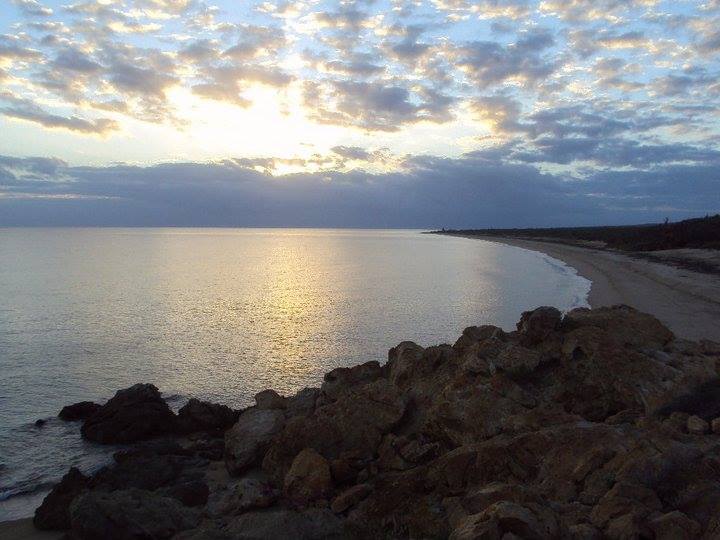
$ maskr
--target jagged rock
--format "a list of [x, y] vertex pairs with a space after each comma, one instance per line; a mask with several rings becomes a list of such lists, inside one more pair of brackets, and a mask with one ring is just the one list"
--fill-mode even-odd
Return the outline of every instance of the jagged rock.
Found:
[[[244, 411], [222, 441], [226, 463], [206, 461], [220, 457], [210, 432], [172, 441], [157, 439], [115, 454], [116, 465], [99, 471], [85, 490], [95, 497], [118, 497], [134, 509], [161, 498], [160, 505], [204, 515], [203, 522], [175, 536], [183, 540], [253, 538], [482, 538], [508, 540], [523, 538], [564, 538], [580, 540], [607, 538], [720, 538], [720, 447], [715, 436], [694, 436], [698, 424], [720, 418], [720, 346], [678, 340], [654, 318], [621, 306], [594, 310], [575, 310], [562, 319], [556, 310], [543, 308], [524, 314], [517, 331], [506, 333], [495, 327], [469, 327], [455, 344], [423, 348], [407, 341], [390, 350], [385, 367], [374, 363], [332, 371], [321, 389], [305, 389], [286, 399], [269, 390], [258, 395], [257, 405]], [[118, 521], [115, 534], [130, 536], [138, 521]], [[142, 488], [142, 495], [128, 496], [128, 488]], [[244, 476], [233, 480], [228, 472]]]
[[89, 479], [73, 466], [44, 499], [41, 505], [35, 511], [33, 523], [39, 530], [65, 530], [70, 528], [70, 513], [69, 509], [72, 502], [82, 491], [88, 487]]
[[384, 378], [368, 384], [356, 386], [346, 392], [336, 401], [318, 408], [308, 418], [296, 417], [289, 419], [284, 428], [273, 440], [263, 462], [263, 468], [270, 476], [278, 481], [282, 481], [297, 453], [306, 448], [312, 448], [327, 459], [335, 459], [344, 451], [356, 450], [363, 457], [372, 456], [378, 447], [383, 434], [387, 432], [401, 420], [405, 410], [406, 402]]
[[206, 482], [198, 480], [189, 481], [178, 483], [158, 491], [158, 494], [178, 500], [185, 506], [190, 507], [198, 507], [203, 506], [207, 503], [209, 496], [209, 488]]
[[321, 391], [329, 400], [334, 401], [344, 392], [348, 390], [355, 385], [368, 383], [376, 380], [383, 375], [383, 371], [377, 361], [372, 361], [349, 368], [337, 368], [325, 374], [323, 383], [321, 387]]
[[403, 389], [416, 370], [422, 370], [421, 362], [424, 351], [422, 347], [410, 341], [406, 341], [389, 350], [388, 357], [388, 363], [390, 374], [390, 382]]
[[274, 435], [282, 429], [285, 422], [285, 417], [282, 411], [271, 409], [261, 409], [251, 408], [242, 413], [235, 424], [225, 433], [225, 463], [230, 474], [239, 475], [262, 459]]
[[58, 415], [62, 420], [69, 421], [85, 420], [86, 419], [97, 412], [102, 406], [90, 401], [83, 401], [63, 407]]
[[539, 307], [532, 311], [528, 311], [523, 313], [520, 320], [517, 324], [517, 329], [521, 336], [521, 340], [523, 344], [531, 346], [539, 343], [544, 340], [559, 327], [561, 321], [562, 315], [560, 311], [553, 307]]
[[505, 333], [501, 328], [490, 325], [484, 325], [479, 327], [475, 326], [465, 328], [460, 338], [452, 346], [460, 351], [462, 351], [480, 342], [493, 338], [501, 341], [505, 341]]
[[133, 489], [109, 492], [99, 491], [85, 492], [75, 499], [70, 509], [72, 536], [80, 540], [128, 540], [142, 538], [163, 539], [170, 538], [178, 532], [196, 527], [199, 523], [201, 517], [197, 511], [185, 507], [175, 499], [158, 495], [147, 491]]
[[341, 520], [330, 511], [326, 509], [309, 509], [302, 512], [280, 509], [272, 509], [264, 511], [247, 512], [236, 518], [229, 523], [226, 529], [232, 539], [241, 540], [273, 539], [282, 540], [296, 540], [335, 539], [339, 540], [348, 537]]
[[316, 388], [304, 388], [296, 393], [295, 395], [287, 399], [286, 411], [286, 415], [288, 418], [298, 416], [307, 417], [315, 411], [317, 402], [320, 395], [320, 389]]
[[223, 431], [232, 426], [238, 416], [232, 409], [224, 405], [202, 401], [192, 398], [178, 412], [178, 419], [179, 429], [184, 432], [188, 433], [196, 431]]
[[236, 484], [230, 497], [226, 504], [225, 513], [235, 515], [249, 510], [256, 509], [266, 508], [275, 503], [279, 496], [279, 492], [267, 482], [256, 478], [243, 478]]
[[287, 399], [271, 389], [267, 389], [260, 392], [255, 395], [256, 407], [259, 409], [285, 409], [287, 406]]
[[720, 433], [720, 417], [713, 419], [711, 423], [711, 429], [713, 433]]
[[349, 488], [336, 497], [332, 502], [331, 506], [331, 510], [337, 514], [343, 513], [367, 497], [372, 490], [372, 488], [367, 484], [359, 484]]
[[289, 499], [298, 504], [305, 505], [316, 500], [326, 498], [332, 489], [333, 485], [329, 462], [312, 448], [306, 448], [296, 456], [284, 480], [284, 493]]
[[113, 444], [134, 442], [174, 432], [177, 427], [177, 418], [172, 412], [166, 402], [161, 398], [160, 393], [154, 385], [148, 384], [137, 384], [127, 389], [118, 391], [116, 395], [85, 421], [81, 429], [82, 436], [89, 440], [105, 444]]
[[620, 305], [611, 307], [602, 307], [594, 309], [582, 308], [577, 308], [567, 313], [562, 321], [562, 327], [565, 332], [584, 327], [594, 327], [605, 331], [605, 335], [617, 343], [624, 346], [661, 350], [664, 346], [674, 338], [673, 333], [652, 316], [635, 310], [627, 306]]
[[684, 514], [676, 510], [659, 516], [649, 521], [649, 528], [655, 533], [655, 540], [690, 540], [699, 536], [701, 532], [701, 526], [695, 521], [689, 518]]
[[697, 416], [688, 416], [686, 428], [689, 433], [696, 434], [704, 434], [710, 431], [710, 426], [708, 422]]
[[450, 537], [454, 539], [505, 538], [505, 535], [511, 534], [526, 540], [540, 540], [548, 538], [554, 538], [558, 536], [558, 524], [555, 516], [552, 511], [539, 504], [530, 503], [523, 505], [506, 501], [500, 501], [490, 506], [482, 512], [468, 517], [455, 529]]

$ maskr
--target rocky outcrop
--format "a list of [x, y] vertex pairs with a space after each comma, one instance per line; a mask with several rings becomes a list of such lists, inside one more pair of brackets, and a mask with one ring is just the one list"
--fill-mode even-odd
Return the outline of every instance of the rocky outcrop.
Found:
[[90, 401], [84, 401], [63, 407], [58, 415], [62, 420], [69, 421], [85, 420], [101, 409], [101, 405], [95, 403]]
[[79, 540], [127, 540], [141, 538], [162, 540], [172, 538], [177, 532], [197, 527], [200, 521], [199, 511], [185, 507], [174, 499], [162, 496], [143, 490], [131, 489], [110, 492], [98, 491], [85, 492], [75, 499], [70, 509], [71, 523], [73, 537]]
[[87, 419], [81, 429], [82, 436], [89, 440], [105, 444], [130, 443], [174, 432], [177, 428], [177, 419], [165, 401], [161, 397], [159, 390], [152, 384], [137, 384], [127, 389], [118, 391], [109, 401]]
[[212, 431], [223, 432], [235, 423], [238, 417], [237, 413], [229, 407], [192, 398], [178, 412], [178, 428], [181, 432], [190, 433], [200, 431]]
[[33, 523], [35, 527], [41, 530], [64, 530], [70, 528], [70, 504], [79, 494], [89, 486], [89, 479], [73, 466], [59, 483], [53, 487], [50, 493], [46, 496], [41, 505], [35, 512]]
[[623, 306], [574, 310], [564, 315], [550, 307], [524, 313], [514, 332], [491, 326], [468, 327], [454, 344], [424, 348], [407, 341], [390, 350], [386, 365], [375, 362], [328, 372], [320, 389], [305, 389], [287, 398], [269, 390], [256, 395], [256, 405], [243, 411], [221, 440], [206, 436], [154, 442], [117, 454], [115, 465], [96, 474], [82, 489], [58, 488], [57, 507], [67, 509], [74, 537], [130, 538], [142, 534], [183, 539], [284, 538], [625, 539], [720, 538], [720, 344], [678, 340], [654, 318]]
[[285, 417], [282, 411], [275, 409], [267, 409], [251, 408], [241, 414], [237, 422], [225, 433], [225, 461], [229, 472], [234, 475], [238, 475], [247, 470], [261, 460], [274, 435], [281, 430], [285, 421]]

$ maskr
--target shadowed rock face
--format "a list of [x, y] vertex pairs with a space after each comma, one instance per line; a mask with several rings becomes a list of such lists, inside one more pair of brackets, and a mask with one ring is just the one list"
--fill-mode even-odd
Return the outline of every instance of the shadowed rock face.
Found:
[[157, 444], [117, 456], [117, 465], [96, 475], [76, 493], [73, 481], [56, 498], [55, 510], [69, 517], [76, 538], [92, 538], [87, 531], [102, 531], [104, 515], [119, 512], [118, 527], [131, 537], [136, 523], [156, 519], [145, 506], [157, 503], [180, 527], [158, 518], [155, 537], [172, 534], [181, 539], [220, 538], [452, 538], [456, 539], [565, 538], [720, 538], [720, 413], [720, 344], [678, 340], [654, 318], [623, 306], [575, 310], [563, 316], [552, 307], [526, 312], [513, 333], [489, 326], [467, 328], [455, 344], [424, 348], [407, 341], [390, 350], [386, 365], [373, 362], [328, 373], [321, 389], [305, 389], [292, 398], [265, 391], [225, 434], [223, 458], [206, 450], [218, 446], [203, 439]]
[[84, 401], [78, 403], [66, 406], [62, 409], [58, 415], [62, 420], [71, 421], [84, 420], [91, 416], [101, 409], [101, 405], [88, 401]]
[[127, 389], [118, 391], [115, 396], [87, 419], [80, 430], [85, 439], [105, 444], [128, 443], [146, 439], [173, 432], [177, 429], [177, 419], [165, 401], [161, 398], [159, 390], [152, 384], [137, 384]]

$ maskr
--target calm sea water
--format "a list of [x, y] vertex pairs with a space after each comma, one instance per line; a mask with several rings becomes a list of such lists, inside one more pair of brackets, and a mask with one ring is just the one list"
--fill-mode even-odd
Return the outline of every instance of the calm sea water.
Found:
[[[52, 484], [73, 464], [90, 471], [106, 461], [110, 450], [81, 441], [78, 424], [62, 422], [54, 418], [63, 405], [86, 399], [106, 400], [118, 389], [139, 382], [155, 383], [176, 407], [191, 396], [240, 407], [250, 403], [255, 393], [270, 386], [287, 395], [305, 386], [318, 385], [327, 370], [371, 360], [385, 361], [388, 348], [406, 339], [425, 345], [453, 341], [466, 326], [490, 322], [511, 329], [524, 309], [550, 304], [565, 309], [584, 304], [590, 284], [561, 262], [535, 252], [481, 241], [421, 234], [417, 231], [272, 229], [0, 229], [0, 520], [29, 516]], [[49, 421], [39, 429], [33, 424], [39, 417]]]

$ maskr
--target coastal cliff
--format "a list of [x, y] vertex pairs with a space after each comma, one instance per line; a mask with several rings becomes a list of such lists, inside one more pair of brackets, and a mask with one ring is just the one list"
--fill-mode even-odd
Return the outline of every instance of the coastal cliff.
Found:
[[269, 389], [257, 395], [255, 405], [242, 411], [194, 400], [174, 415], [153, 385], [138, 385], [122, 391], [100, 408], [87, 403], [64, 414], [71, 418], [83, 417], [82, 436], [99, 443], [128, 445], [115, 454], [115, 464], [87, 477], [73, 468], [47, 497], [34, 516], [37, 528], [68, 531], [70, 538], [89, 539], [414, 538], [488, 539], [719, 538], [720, 530], [720, 343], [679, 340], [653, 317], [624, 306], [576, 310], [564, 314], [547, 306], [524, 314], [512, 333], [493, 326], [468, 327], [454, 344], [424, 348], [406, 341], [391, 349], [384, 365], [375, 361], [327, 373], [321, 388], [308, 388], [286, 398]]

